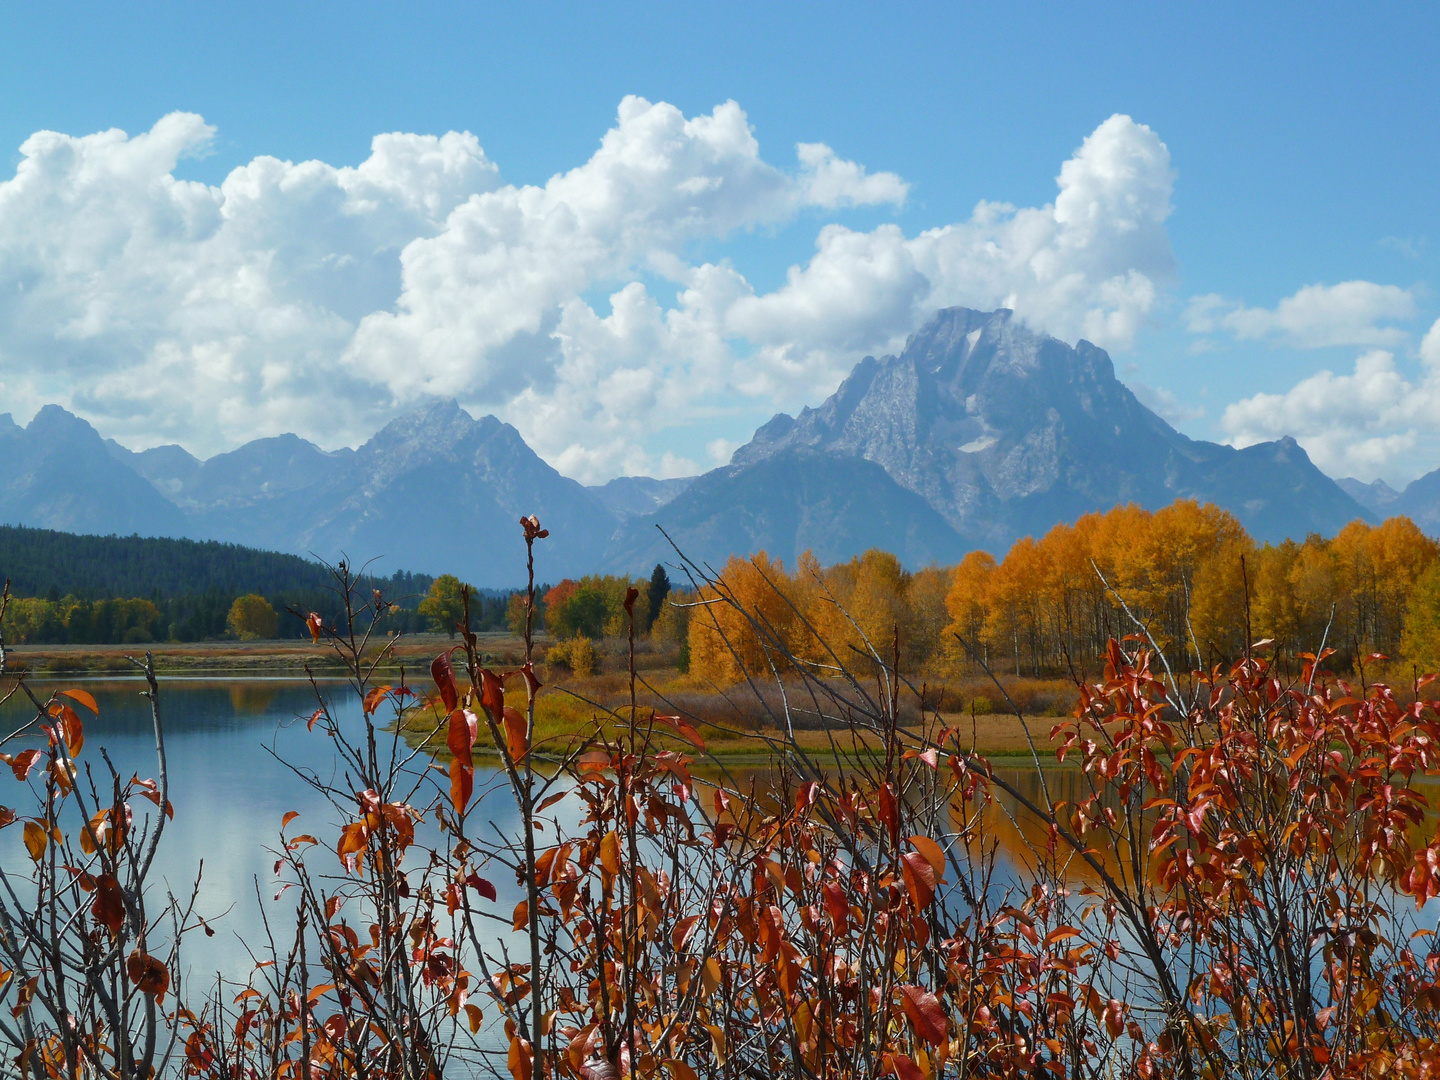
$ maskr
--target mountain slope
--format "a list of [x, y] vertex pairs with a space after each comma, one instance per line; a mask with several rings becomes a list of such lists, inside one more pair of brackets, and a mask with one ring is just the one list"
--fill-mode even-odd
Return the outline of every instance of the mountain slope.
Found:
[[968, 548], [943, 517], [918, 496], [900, 486], [876, 463], [791, 446], [747, 466], [726, 466], [703, 475], [657, 513], [625, 523], [607, 552], [606, 563], [623, 572], [641, 573], [658, 562], [675, 562], [676, 551], [655, 526], [661, 525], [685, 555], [698, 563], [708, 562], [718, 568], [730, 554], [746, 554], [763, 549], [793, 567], [802, 551], [811, 550], [822, 563], [833, 563], [875, 546], [896, 553], [907, 566], [958, 561]]
[[688, 488], [696, 478], [692, 476], [679, 478], [657, 479], [641, 476], [621, 476], [601, 485], [591, 485], [586, 488], [596, 500], [618, 518], [623, 519], [652, 513], [668, 503]]
[[52, 404], [41, 409], [25, 428], [18, 427], [7, 413], [0, 429], [0, 523], [26, 525], [77, 533], [167, 536], [187, 536], [187, 524], [180, 510], [135, 471], [113, 457], [98, 433], [87, 422]]
[[1424, 531], [1432, 535], [1440, 534], [1440, 468], [1414, 480], [1391, 502], [1384, 509], [1385, 516], [1401, 514], [1411, 517]]
[[984, 313], [956, 307], [944, 311], [910, 338], [900, 356], [863, 359], [833, 396], [817, 408], [774, 418], [732, 460], [737, 465], [753, 464], [789, 446], [875, 461], [902, 486], [921, 496], [968, 542], [1001, 551], [1021, 535], [1042, 533], [1058, 521], [1130, 501], [1154, 508], [1184, 496], [1214, 501], [1233, 511], [1260, 540], [1314, 530], [1331, 533], [1367, 511], [1318, 470], [1292, 439], [1241, 450], [1190, 439], [1171, 428], [1116, 379], [1108, 354], [1085, 341], [1073, 347], [1023, 326], [1006, 310]]
[[[525, 580], [525, 551], [517, 519], [534, 512], [552, 532], [552, 538], [541, 542], [542, 573], [552, 577], [595, 571], [616, 519], [577, 482], [562, 476], [533, 452], [514, 428], [489, 415], [477, 421], [451, 400], [405, 415], [389, 424], [350, 456], [334, 474], [307, 487], [301, 497], [277, 500], [266, 510], [265, 530], [287, 550], [310, 551], [330, 560], [344, 552], [355, 558], [385, 557], [387, 566], [401, 565], [430, 572], [452, 571], [479, 587], [505, 587]], [[252, 517], [252, 532], [260, 524]]]

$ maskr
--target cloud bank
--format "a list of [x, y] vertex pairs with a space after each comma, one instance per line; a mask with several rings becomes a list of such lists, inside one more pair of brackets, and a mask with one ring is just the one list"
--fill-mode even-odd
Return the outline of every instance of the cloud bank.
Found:
[[789, 406], [824, 396], [864, 352], [893, 348], [938, 306], [1008, 307], [1055, 335], [1124, 349], [1149, 317], [1175, 266], [1165, 228], [1175, 176], [1166, 147], [1152, 130], [1120, 114], [1103, 122], [1060, 167], [1055, 202], [1037, 208], [982, 201], [968, 220], [907, 236], [895, 223], [857, 232], [836, 218], [819, 225], [813, 255], [772, 292], [758, 292], [722, 254], [727, 236], [863, 207], [900, 207], [910, 194], [904, 179], [843, 159], [823, 143], [800, 143], [790, 168], [767, 162], [740, 106], [730, 101], [694, 118], [669, 105], [627, 96], [592, 157], [541, 185], [507, 185], [472, 133], [376, 135], [368, 159], [355, 168], [257, 157], [214, 186], [177, 179], [177, 162], [205, 150], [215, 131], [195, 114], [171, 113], [146, 133], [36, 134], [24, 143], [15, 177], [0, 183], [0, 395], [22, 416], [49, 400], [73, 407], [131, 446], [177, 441], [203, 456], [258, 436], [292, 430], [329, 446], [362, 438], [401, 407], [432, 395], [456, 396], [471, 410], [498, 412], [560, 470], [589, 482], [628, 472], [687, 472], [724, 456], [733, 443], [708, 431], [689, 455], [659, 448], [662, 433], [713, 413], [718, 400]]
[[1187, 308], [1188, 330], [1196, 334], [1228, 333], [1239, 341], [1271, 339], [1302, 348], [1356, 345], [1394, 346], [1408, 340], [1406, 332], [1396, 327], [1379, 325], [1384, 320], [1403, 320], [1413, 318], [1417, 311], [1413, 292], [1399, 287], [1357, 280], [1330, 286], [1319, 284], [1307, 286], [1280, 301], [1274, 309], [1248, 307], [1215, 294], [1193, 297]]
[[1422, 458], [1431, 462], [1440, 457], [1440, 432], [1434, 420], [1440, 413], [1440, 324], [1438, 320], [1423, 338], [1419, 350], [1419, 373], [1409, 378], [1397, 366], [1394, 352], [1374, 349], [1356, 358], [1352, 373], [1337, 375], [1327, 370], [1304, 379], [1283, 394], [1258, 394], [1227, 406], [1221, 421], [1234, 444], [1242, 446], [1288, 434], [1295, 436], [1322, 470], [1335, 477], [1351, 475], [1367, 481], [1379, 477], [1400, 488], [1414, 476], [1405, 459]]

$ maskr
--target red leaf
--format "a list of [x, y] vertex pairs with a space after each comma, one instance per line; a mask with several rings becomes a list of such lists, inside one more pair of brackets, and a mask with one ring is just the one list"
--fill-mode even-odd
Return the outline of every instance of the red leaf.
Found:
[[488, 669], [482, 669], [481, 676], [481, 704], [490, 714], [492, 718], [497, 724], [501, 722], [504, 705], [504, 693], [502, 680], [492, 671]]
[[125, 910], [121, 890], [115, 878], [109, 874], [101, 874], [95, 880], [95, 896], [92, 906], [92, 915], [96, 921], [107, 928], [112, 936], [118, 936], [125, 918]]
[[920, 987], [912, 984], [899, 986], [902, 1007], [921, 1039], [932, 1046], [938, 1046], [945, 1042], [948, 1034], [948, 1020], [937, 997]]
[[436, 657], [432, 662], [431, 667], [432, 678], [440, 692], [447, 711], [452, 711], [456, 708], [458, 701], [458, 695], [456, 687], [453, 668], [449, 652], [445, 652]]
[[133, 984], [142, 992], [158, 999], [163, 998], [169, 986], [169, 969], [163, 961], [136, 948], [132, 951], [127, 959], [126, 970]]
[[0, 754], [0, 759], [11, 766], [16, 779], [23, 782], [27, 779], [29, 773], [40, 759], [41, 751], [35, 748], [30, 748], [13, 756], [6, 754]]
[[316, 723], [324, 714], [324, 709], [322, 708], [314, 711], [314, 712], [309, 718], [307, 725], [307, 730], [312, 731]]
[[801, 785], [796, 798], [796, 813], [801, 814], [815, 803], [819, 788], [818, 782], [811, 781]]
[[898, 841], [899, 833], [899, 811], [893, 787], [887, 782], [878, 791], [878, 807], [877, 816], [882, 823], [886, 825], [891, 835], [892, 841]]
[[655, 714], [654, 720], [678, 734], [700, 750], [705, 750], [704, 740], [696, 728], [679, 716]]
[[681, 920], [673, 927], [671, 938], [672, 946], [677, 953], [684, 951], [700, 920], [700, 916], [692, 915]]
[[465, 884], [474, 889], [480, 896], [493, 902], [497, 900], [497, 892], [495, 886], [489, 881], [479, 877], [473, 872], [465, 878]]
[[463, 814], [473, 793], [473, 767], [463, 762], [458, 757], [451, 760], [449, 771], [451, 779], [451, 793], [452, 803], [457, 813]]
[[832, 881], [826, 883], [823, 887], [825, 906], [837, 933], [843, 933], [848, 923], [849, 909], [844, 890], [841, 885]]
[[1106, 1028], [1112, 1039], [1118, 1038], [1124, 1030], [1124, 1007], [1119, 1000], [1111, 998], [1104, 1009], [1103, 1017]]

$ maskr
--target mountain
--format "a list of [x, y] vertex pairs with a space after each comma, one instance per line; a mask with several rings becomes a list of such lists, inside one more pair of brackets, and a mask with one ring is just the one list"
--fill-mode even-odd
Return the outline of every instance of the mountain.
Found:
[[[1346, 480], [1350, 493], [1320, 472], [1293, 438], [1236, 448], [1189, 439], [1141, 404], [1116, 377], [1108, 354], [1085, 340], [1073, 346], [1029, 329], [1009, 312], [951, 308], [912, 335], [900, 355], [862, 359], [835, 393], [817, 407], [774, 417], [725, 466], [695, 478], [623, 477], [590, 489], [561, 475], [533, 452], [514, 428], [492, 416], [474, 418], [452, 400], [431, 403], [395, 419], [357, 449], [327, 451], [292, 434], [260, 439], [202, 462], [173, 444], [135, 453], [103, 439], [83, 420], [49, 405], [24, 429], [0, 414], [0, 521], [84, 533], [129, 533], [220, 541], [330, 560], [380, 558], [376, 571], [452, 572], [480, 587], [504, 588], [524, 582], [525, 566], [518, 517], [535, 512], [552, 534], [538, 546], [542, 581], [606, 570], [642, 573], [674, 556], [661, 525], [690, 557], [715, 564], [762, 547], [791, 563], [807, 548], [828, 563], [877, 545], [896, 552], [907, 565], [952, 561], [976, 547], [1002, 554], [1015, 539], [1126, 501], [1154, 509], [1185, 496], [1230, 508], [1261, 541], [1336, 531], [1351, 520], [1380, 512], [1388, 488]], [[1439, 471], [1383, 504], [1383, 512], [1408, 512], [1429, 529], [1440, 528]]]
[[[866, 500], [845, 500], [843, 488], [862, 461], [878, 466], [890, 483], [920, 499], [905, 504], [872, 473], [864, 481], [887, 515], [882, 536], [916, 538], [917, 547], [938, 550], [982, 547], [1001, 554], [1021, 535], [1040, 535], [1056, 523], [1129, 501], [1154, 509], [1185, 496], [1228, 507], [1262, 541], [1315, 531], [1331, 534], [1368, 511], [1317, 469], [1292, 438], [1238, 449], [1187, 438], [1150, 410], [1116, 379], [1109, 354], [1082, 339], [1075, 347], [1027, 328], [1007, 310], [984, 312], [952, 307], [911, 336], [900, 356], [863, 359], [829, 400], [794, 417], [779, 413], [733, 455], [731, 466], [708, 474], [665, 508], [623, 527], [610, 551], [612, 562], [634, 568], [653, 547], [642, 538], [646, 528], [663, 525], [688, 554], [714, 560], [746, 536], [774, 536], [784, 556], [793, 546], [767, 522], [806, 521], [805, 506], [822, 503], [835, 555], [853, 554], [862, 538], [875, 537]], [[749, 478], [776, 458], [798, 452], [817, 469], [817, 478], [802, 491], [779, 481], [787, 468], [769, 465], [771, 487]], [[955, 536], [943, 544], [919, 505], [944, 520]], [[898, 551], [898, 538], [879, 543]]]
[[1335, 480], [1336, 484], [1366, 509], [1377, 515], [1387, 515], [1389, 506], [1401, 495], [1380, 478], [1368, 484], [1352, 477], [1345, 477]]
[[507, 587], [525, 581], [525, 548], [517, 520], [533, 512], [551, 532], [550, 539], [539, 541], [540, 573], [550, 579], [595, 572], [618, 521], [580, 483], [562, 476], [533, 452], [514, 427], [488, 415], [476, 421], [452, 399], [394, 420], [357, 450], [336, 478], [307, 491], [304, 500], [282, 500], [289, 509], [289, 550], [311, 550], [330, 560], [346, 552], [355, 557], [387, 556], [408, 568], [454, 572], [478, 587]]
[[0, 523], [29, 525], [74, 533], [185, 536], [187, 524], [181, 511], [132, 468], [114, 458], [93, 426], [57, 406], [48, 404], [22, 429], [6, 414], [0, 418]]
[[687, 489], [696, 478], [692, 477], [657, 479], [641, 476], [625, 476], [616, 478], [602, 485], [592, 485], [587, 488], [597, 500], [619, 519], [642, 516], [654, 512], [671, 501]]
[[1385, 507], [1385, 516], [1407, 515], [1423, 530], [1431, 535], [1440, 534], [1440, 468], [1414, 480]]
[[675, 562], [676, 551], [655, 526], [659, 524], [676, 541], [684, 555], [699, 563], [710, 562], [717, 570], [729, 555], [765, 550], [793, 567], [802, 551], [811, 550], [822, 563], [835, 563], [874, 546], [896, 553], [907, 566], [957, 562], [970, 548], [926, 500], [895, 483], [877, 463], [791, 446], [745, 466], [729, 465], [702, 475], [657, 513], [625, 523], [611, 545], [605, 562], [620, 570], [637, 574], [659, 562]]
[[[324, 559], [378, 559], [377, 571], [453, 572], [480, 588], [506, 588], [525, 581], [525, 550], [517, 519], [533, 512], [554, 532], [540, 547], [540, 573], [549, 579], [594, 572], [620, 519], [582, 485], [559, 474], [532, 451], [514, 428], [491, 416], [475, 420], [452, 400], [434, 403], [395, 419], [357, 450], [326, 451], [292, 434], [262, 439], [201, 462], [176, 445], [135, 452], [102, 439], [87, 422], [56, 406], [46, 406], [25, 429], [0, 415], [0, 522], [89, 534], [131, 534], [212, 540]], [[674, 482], [652, 481], [659, 493]]]

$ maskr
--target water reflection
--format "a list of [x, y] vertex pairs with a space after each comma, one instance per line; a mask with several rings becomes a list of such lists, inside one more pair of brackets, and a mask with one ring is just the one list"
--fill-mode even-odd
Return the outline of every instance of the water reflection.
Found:
[[[242, 979], [252, 966], [247, 949], [265, 940], [259, 894], [273, 917], [291, 906], [272, 904], [278, 886], [273, 870], [281, 818], [292, 809], [302, 816], [293, 827], [323, 837], [336, 835], [340, 815], [312, 787], [298, 779], [291, 765], [329, 779], [342, 771], [330, 739], [318, 731], [308, 731], [303, 720], [316, 709], [314, 690], [304, 679], [204, 680], [163, 679], [160, 696], [174, 815], [158, 852], [152, 882], [186, 895], [203, 866], [199, 911], [218, 932], [213, 938], [189, 938], [185, 963], [197, 977], [217, 970]], [[138, 694], [144, 688], [140, 679], [71, 680], [52, 683], [35, 680], [30, 687], [43, 700], [52, 690], [79, 685], [94, 695], [100, 708], [99, 718], [86, 718], [86, 745], [80, 759], [99, 782], [106, 774], [101, 753], [102, 747], [123, 779], [157, 775], [149, 703]], [[332, 680], [319, 684], [341, 726], [358, 735], [363, 714], [344, 681]], [[29, 865], [18, 826], [0, 833], [0, 861], [28, 877]], [[0, 712], [0, 721], [9, 732], [28, 719], [33, 710], [13, 699]], [[22, 797], [15, 787], [0, 787], [0, 801], [12, 806]], [[150, 805], [142, 800], [136, 802], [137, 815]], [[326, 863], [324, 874], [338, 869]]]
[[[307, 730], [304, 721], [316, 708], [314, 688], [303, 679], [184, 679], [162, 679], [162, 704], [175, 817], [161, 846], [155, 880], [179, 893], [187, 891], [204, 863], [200, 911], [218, 930], [214, 939], [195, 938], [188, 952], [188, 965], [196, 975], [216, 970], [242, 978], [251, 965], [246, 948], [265, 939], [260, 897], [273, 915], [290, 907], [272, 903], [277, 887], [273, 869], [281, 817], [292, 809], [302, 816], [293, 828], [325, 838], [336, 836], [340, 822], [336, 809], [298, 778], [292, 766], [330, 779], [342, 768], [328, 736]], [[87, 718], [86, 749], [81, 759], [102, 776], [101, 746], [123, 777], [156, 775], [149, 705], [140, 695], [140, 679], [105, 679], [31, 683], [42, 700], [52, 690], [80, 684], [95, 696], [101, 708], [98, 719]], [[997, 843], [1003, 869], [996, 882], [1013, 882], [1046, 843], [1045, 829], [1009, 797], [999, 793], [982, 820], [986, 851]], [[476, 772], [477, 819], [510, 831], [517, 818], [507, 787], [497, 773]], [[342, 680], [319, 682], [333, 715], [357, 738], [363, 721], [359, 703]], [[775, 792], [785, 786], [775, 767], [748, 766], [725, 769], [724, 781], [742, 791]], [[1076, 769], [1047, 770], [1050, 798], [1072, 802], [1088, 793], [1083, 775]], [[1035, 770], [1017, 766], [997, 771], [1036, 804], [1044, 802]], [[29, 873], [19, 828], [0, 833], [0, 861]], [[508, 875], [494, 875], [501, 892], [498, 908], [507, 912], [521, 896]], [[28, 718], [28, 708], [13, 700], [0, 711], [0, 721], [9, 731]], [[719, 769], [699, 766], [696, 779], [721, 779]], [[0, 800], [13, 806], [20, 793], [11, 788]], [[337, 869], [316, 849], [324, 873]], [[1074, 865], [1082, 878], [1090, 869]], [[551, 812], [567, 816], [564, 805]]]

